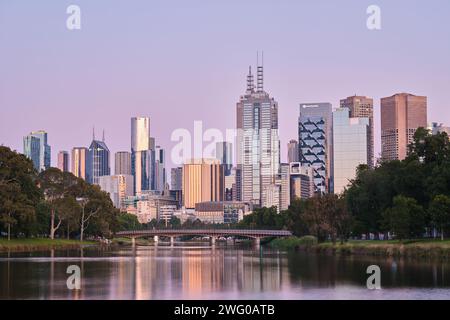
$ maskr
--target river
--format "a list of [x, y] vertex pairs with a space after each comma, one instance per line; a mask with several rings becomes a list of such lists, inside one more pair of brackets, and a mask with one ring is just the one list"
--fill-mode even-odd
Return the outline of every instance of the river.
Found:
[[[19, 253], [0, 253], [0, 299], [240, 299], [450, 299], [450, 262], [412, 261], [354, 256], [340, 257], [281, 251], [264, 248], [259, 249], [230, 246], [178, 243], [174, 247], [166, 246], [111, 247], [106, 249], [88, 248], [81, 250], [63, 250], [47, 252]], [[381, 270], [381, 290], [368, 290], [366, 284], [367, 277], [366, 270], [369, 265], [378, 265]], [[69, 290], [66, 283], [69, 276], [66, 272], [69, 265], [79, 266], [81, 273], [81, 290]]]

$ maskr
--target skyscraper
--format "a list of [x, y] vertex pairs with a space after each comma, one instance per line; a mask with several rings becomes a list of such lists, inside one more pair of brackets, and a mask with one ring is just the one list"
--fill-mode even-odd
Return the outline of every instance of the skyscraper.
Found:
[[369, 118], [369, 131], [368, 129], [369, 142], [367, 151], [368, 153], [368, 160], [367, 164], [371, 167], [375, 166], [374, 165], [374, 129], [373, 106], [373, 99], [368, 97], [354, 95], [341, 100], [340, 105], [341, 108], [348, 108], [350, 113], [349, 112], [350, 118]]
[[220, 164], [220, 161], [216, 159], [194, 159], [184, 164], [183, 167], [182, 189], [183, 205], [187, 208], [195, 208], [196, 203], [211, 201], [224, 201], [224, 165]]
[[228, 142], [217, 142], [216, 145], [216, 159], [220, 160], [224, 167], [225, 172], [225, 176], [229, 176], [231, 174], [232, 164], [232, 143]]
[[299, 160], [302, 166], [310, 166], [314, 168], [314, 178], [315, 192], [322, 193], [332, 192], [332, 174], [333, 170], [332, 147], [332, 105], [329, 103], [314, 103], [306, 104], [302, 103], [300, 106], [300, 115], [298, 120], [299, 144]]
[[182, 190], [182, 167], [171, 168], [171, 190]]
[[[280, 160], [280, 144], [278, 130], [278, 104], [263, 88], [263, 66], [257, 65], [257, 88], [254, 87], [253, 76], [250, 67], [247, 79], [247, 89], [245, 94], [241, 96], [236, 108], [237, 116], [236, 161], [237, 161], [236, 182], [238, 200], [248, 202], [261, 207], [266, 201], [268, 189], [275, 181], [276, 176], [279, 172]], [[274, 188], [270, 188], [271, 193]]]
[[288, 146], [288, 163], [294, 162], [298, 162], [299, 160], [299, 151], [298, 144], [297, 140], [292, 139], [292, 140], [289, 141]]
[[315, 189], [314, 182], [314, 167], [303, 166], [298, 162], [296, 163], [290, 163], [290, 169], [289, 173], [290, 179], [290, 201], [297, 199], [304, 199], [309, 198], [314, 196]]
[[153, 178], [152, 173], [154, 170], [154, 154], [151, 150], [150, 123], [150, 119], [147, 117], [133, 117], [131, 120], [131, 171], [134, 178], [134, 193], [139, 194], [145, 190], [151, 190]]
[[50, 168], [51, 156], [51, 148], [47, 142], [47, 132], [42, 130], [33, 132], [23, 138], [24, 150], [24, 155], [31, 159], [36, 170], [40, 172]]
[[126, 175], [118, 174], [120, 175], [104, 176], [99, 176], [99, 185], [101, 189], [109, 194], [114, 206], [124, 211], [126, 210], [125, 199], [129, 196], [133, 196], [133, 177], [130, 175]]
[[357, 167], [362, 164], [368, 164], [370, 155], [367, 151], [371, 142], [369, 133], [370, 129], [370, 119], [367, 117], [354, 118], [350, 117], [350, 110], [347, 108], [338, 108], [333, 113], [333, 149], [334, 171], [333, 175], [334, 187], [334, 193], [339, 194], [343, 192], [351, 180], [355, 178]]
[[104, 140], [104, 135], [102, 141], [96, 140], [94, 135], [93, 137], [93, 141], [88, 149], [86, 165], [86, 179], [88, 183], [95, 184], [99, 184], [99, 177], [104, 176], [110, 176], [110, 152]]
[[115, 174], [118, 175], [131, 175], [131, 153], [126, 151], [115, 152]]
[[84, 147], [76, 147], [72, 149], [72, 160], [71, 171], [75, 176], [83, 179], [86, 180], [87, 159], [88, 149]]
[[423, 96], [417, 96], [406, 93], [400, 93], [389, 97], [381, 98], [381, 137], [382, 159], [387, 160], [393, 160], [397, 159], [402, 160], [407, 156], [408, 146], [412, 141], [414, 134], [418, 127], [427, 128], [427, 97]]
[[60, 151], [58, 154], [58, 167], [61, 171], [66, 172], [70, 171], [69, 170], [69, 153], [66, 151]]
[[165, 150], [159, 146], [156, 146], [154, 152], [155, 157], [154, 162], [154, 176], [152, 189], [158, 191], [163, 191], [165, 187], [166, 181], [165, 155]]

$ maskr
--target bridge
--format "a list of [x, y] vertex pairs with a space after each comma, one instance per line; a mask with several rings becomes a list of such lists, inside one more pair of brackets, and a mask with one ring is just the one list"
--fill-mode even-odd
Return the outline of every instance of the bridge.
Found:
[[221, 237], [236, 236], [254, 239], [256, 245], [259, 245], [260, 239], [268, 237], [287, 237], [292, 236], [292, 232], [285, 230], [268, 230], [246, 229], [151, 229], [147, 230], [123, 231], [116, 233], [116, 237], [126, 237], [132, 239], [132, 244], [135, 245], [135, 239], [142, 237], [154, 237], [155, 244], [159, 241], [159, 237], [165, 237], [170, 238], [171, 245], [173, 245], [176, 237], [187, 236], [202, 236], [209, 237], [213, 245], [215, 244], [217, 237]]

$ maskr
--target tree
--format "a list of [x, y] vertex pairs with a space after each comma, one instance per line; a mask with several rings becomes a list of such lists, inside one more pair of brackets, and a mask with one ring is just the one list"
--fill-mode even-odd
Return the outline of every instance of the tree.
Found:
[[[77, 182], [77, 178], [73, 174], [66, 172], [62, 172], [56, 168], [50, 168], [39, 174], [40, 186], [43, 191], [46, 200], [49, 204], [50, 208], [50, 238], [54, 239], [56, 232], [61, 225], [64, 215], [62, 212], [58, 212], [57, 205], [61, 203], [61, 199], [70, 195]], [[57, 224], [54, 223], [58, 220]]]
[[432, 224], [439, 230], [441, 234], [441, 240], [444, 240], [444, 230], [450, 226], [450, 197], [443, 195], [437, 195], [432, 201], [429, 208], [429, 212], [431, 217]]
[[393, 232], [399, 240], [409, 239], [423, 235], [425, 228], [425, 217], [423, 208], [419, 205], [415, 199], [403, 196], [396, 196], [393, 201], [393, 206], [385, 210], [383, 214], [384, 223], [387, 229]]
[[117, 229], [118, 231], [122, 231], [137, 230], [142, 229], [142, 224], [140, 224], [138, 220], [136, 215], [132, 214], [124, 213], [119, 213], [117, 217], [118, 223]]
[[11, 228], [15, 225], [16, 235], [20, 232], [29, 233], [32, 225], [36, 218], [35, 213], [35, 207], [40, 200], [42, 196], [37, 186], [36, 181], [37, 174], [31, 161], [23, 155], [16, 152], [7, 147], [0, 146], [0, 224], [6, 227], [8, 234], [8, 240], [11, 236]]

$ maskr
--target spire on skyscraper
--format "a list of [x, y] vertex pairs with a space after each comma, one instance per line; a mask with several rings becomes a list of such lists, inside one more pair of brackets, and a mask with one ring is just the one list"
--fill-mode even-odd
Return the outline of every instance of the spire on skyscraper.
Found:
[[251, 70], [251, 66], [249, 66], [249, 74], [247, 76], [247, 93], [253, 93], [254, 91], [254, 83], [253, 76]]
[[257, 92], [263, 92], [263, 72], [264, 58], [263, 53], [262, 51], [261, 60], [261, 66], [259, 63], [259, 52], [257, 52]]
[[95, 126], [93, 126], [92, 136], [92, 140], [95, 140]]
[[105, 142], [105, 131], [103, 128], [102, 137], [102, 141]]

